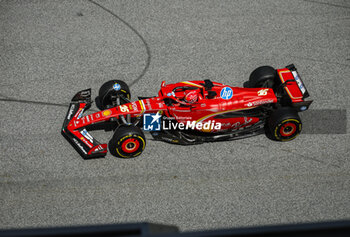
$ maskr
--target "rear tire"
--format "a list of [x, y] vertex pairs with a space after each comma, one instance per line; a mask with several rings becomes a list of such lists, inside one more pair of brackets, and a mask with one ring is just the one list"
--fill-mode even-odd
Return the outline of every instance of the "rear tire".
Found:
[[254, 70], [251, 74], [248, 81], [244, 83], [244, 87], [247, 88], [271, 88], [274, 86], [275, 82], [276, 75], [276, 71], [273, 67], [269, 66], [261, 66]]
[[298, 114], [296, 110], [292, 108], [288, 107], [282, 107], [272, 113], [270, 117], [268, 118], [265, 131], [268, 138], [278, 141], [289, 141], [295, 139], [300, 133], [302, 129], [302, 123]]
[[[112, 80], [105, 83], [100, 87], [99, 91], [99, 95], [96, 100], [96, 104], [98, 105], [99, 109], [104, 110], [108, 108], [113, 107], [112, 98], [113, 96], [117, 96], [121, 95], [126, 98], [129, 99], [131, 98], [130, 90], [127, 84], [124, 82], [120, 80]], [[127, 103], [127, 101], [121, 100], [121, 104]]]
[[146, 140], [144, 134], [140, 128], [136, 126], [132, 125], [121, 125], [116, 129], [114, 134], [112, 138], [108, 144], [109, 150], [112, 155], [121, 158], [131, 158], [139, 156], [143, 151], [146, 145]]

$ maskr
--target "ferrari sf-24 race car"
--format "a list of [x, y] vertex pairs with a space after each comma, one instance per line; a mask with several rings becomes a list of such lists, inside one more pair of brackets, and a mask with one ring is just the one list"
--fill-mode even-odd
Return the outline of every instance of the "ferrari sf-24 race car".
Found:
[[176, 144], [187, 145], [219, 141], [238, 139], [265, 133], [268, 138], [278, 141], [289, 141], [295, 138], [302, 130], [302, 123], [297, 113], [308, 109], [312, 101], [304, 101], [309, 95], [294, 65], [293, 64], [281, 69], [275, 69], [269, 66], [263, 66], [256, 69], [251, 73], [249, 80], [245, 82], [243, 87], [233, 87], [209, 80], [185, 81], [173, 84], [167, 84], [163, 81], [157, 97], [141, 97], [136, 101], [130, 101], [131, 97], [129, 87], [125, 82], [118, 80], [111, 80], [102, 85], [95, 100], [100, 111], [83, 116], [84, 112], [91, 107], [91, 89], [80, 91], [72, 98], [62, 129], [62, 133], [73, 146], [84, 158], [103, 157], [107, 152], [107, 144], [98, 142], [88, 131], [99, 129], [115, 132], [108, 144], [108, 148], [111, 154], [117, 157], [128, 158], [139, 156], [146, 147], [146, 139], [142, 129], [150, 132], [154, 139]]

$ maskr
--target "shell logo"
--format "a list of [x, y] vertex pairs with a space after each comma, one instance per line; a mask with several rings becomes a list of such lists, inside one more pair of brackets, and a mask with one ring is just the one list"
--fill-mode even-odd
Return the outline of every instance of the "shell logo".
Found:
[[111, 115], [112, 111], [110, 110], [106, 110], [102, 112], [102, 114], [103, 116], [107, 116]]

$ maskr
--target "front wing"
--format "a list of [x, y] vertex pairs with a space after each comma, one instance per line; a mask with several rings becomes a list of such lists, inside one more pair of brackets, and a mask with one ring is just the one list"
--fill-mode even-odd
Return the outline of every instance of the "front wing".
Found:
[[79, 119], [86, 110], [90, 108], [91, 104], [91, 89], [87, 89], [79, 92], [74, 96], [71, 102], [66, 116], [63, 125], [61, 133], [71, 144], [84, 159], [102, 157], [106, 156], [107, 150], [107, 144], [102, 144], [90, 135], [86, 128], [70, 129], [75, 121], [75, 120]]

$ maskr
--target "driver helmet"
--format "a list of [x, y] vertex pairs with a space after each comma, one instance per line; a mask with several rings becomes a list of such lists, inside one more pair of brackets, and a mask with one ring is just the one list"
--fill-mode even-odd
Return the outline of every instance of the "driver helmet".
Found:
[[198, 99], [198, 93], [200, 93], [196, 90], [193, 90], [187, 93], [186, 94], [184, 98], [184, 101], [188, 103], [193, 103], [197, 101]]

